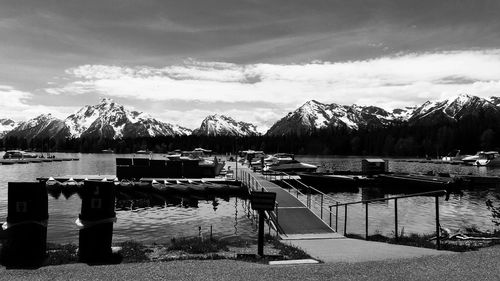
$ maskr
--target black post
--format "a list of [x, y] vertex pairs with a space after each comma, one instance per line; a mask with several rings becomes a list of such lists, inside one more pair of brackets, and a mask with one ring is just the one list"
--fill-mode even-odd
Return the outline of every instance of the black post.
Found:
[[46, 254], [47, 227], [48, 215], [48, 205], [47, 188], [45, 182], [8, 182], [7, 220], [6, 240], [3, 244], [3, 248], [0, 252], [1, 256], [1, 260], [4, 265], [16, 267], [36, 267], [42, 264]]
[[345, 205], [345, 213], [344, 228], [344, 236], [346, 235], [347, 223], [347, 205]]
[[332, 206], [329, 206], [329, 225], [331, 228], [332, 224]]
[[335, 224], [336, 228], [336, 232], [338, 232], [338, 207], [339, 203], [337, 201], [336, 206], [336, 219]]
[[365, 205], [365, 240], [368, 240], [368, 202], [366, 202]]
[[323, 200], [324, 202], [323, 194], [321, 194], [321, 210], [320, 212], [321, 216], [322, 221], [323, 219]]
[[397, 242], [399, 238], [398, 237], [398, 218], [397, 203], [397, 199], [394, 199], [395, 205], [395, 234], [395, 239]]
[[259, 210], [259, 221], [258, 240], [258, 255], [262, 257], [264, 256], [263, 250], [264, 246], [264, 212], [263, 210]]
[[439, 196], [436, 195], [435, 198], [436, 219], [436, 247], [438, 251], [440, 248], [440, 235], [439, 218]]
[[82, 191], [82, 206], [79, 218], [81, 226], [79, 233], [79, 255], [80, 261], [91, 263], [103, 263], [113, 262], [112, 250], [111, 249], [113, 228], [113, 224], [115, 217], [115, 203], [114, 182], [85, 181]]

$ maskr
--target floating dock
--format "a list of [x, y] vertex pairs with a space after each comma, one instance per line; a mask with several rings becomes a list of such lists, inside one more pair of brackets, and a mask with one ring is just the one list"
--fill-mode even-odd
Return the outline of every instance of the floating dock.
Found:
[[0, 165], [9, 165], [20, 164], [39, 163], [55, 162], [72, 161], [79, 161], [79, 158], [26, 158], [22, 159], [0, 159]]
[[82, 190], [85, 180], [102, 181], [115, 182], [115, 192], [118, 200], [149, 199], [153, 197], [159, 200], [167, 201], [175, 197], [181, 197], [199, 199], [210, 199], [214, 197], [242, 196], [246, 196], [248, 193], [247, 189], [241, 186], [240, 182], [230, 178], [206, 178], [202, 179], [198, 178], [194, 179], [181, 178], [177, 179], [171, 178], [164, 179], [154, 178], [144, 178], [138, 181], [130, 181], [126, 180], [118, 181], [115, 175], [63, 175], [65, 176], [43, 177], [37, 178], [37, 180], [46, 183], [48, 193], [57, 199], [62, 193], [67, 199], [74, 194], [79, 194]]

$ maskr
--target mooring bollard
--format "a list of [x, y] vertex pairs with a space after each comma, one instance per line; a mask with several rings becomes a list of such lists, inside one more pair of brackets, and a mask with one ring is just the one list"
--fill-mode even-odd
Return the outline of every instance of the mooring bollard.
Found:
[[113, 224], [116, 220], [115, 209], [115, 204], [114, 183], [101, 181], [85, 181], [81, 196], [82, 202], [81, 212], [76, 222], [80, 229], [79, 234], [79, 255], [80, 261], [90, 263], [103, 263], [112, 262], [112, 252], [111, 247], [113, 228]]
[[2, 228], [7, 232], [7, 241], [2, 251], [2, 262], [9, 266], [36, 266], [41, 264], [46, 256], [47, 227], [48, 213], [48, 203], [47, 190], [44, 183], [36, 182], [8, 182], [8, 211], [7, 222], [3, 224]]

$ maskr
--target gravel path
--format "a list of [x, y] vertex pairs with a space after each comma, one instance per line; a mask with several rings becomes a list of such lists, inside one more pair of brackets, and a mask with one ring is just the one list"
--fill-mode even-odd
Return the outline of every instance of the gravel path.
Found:
[[0, 267], [0, 280], [7, 280], [170, 280], [256, 280], [261, 281], [274, 280], [451, 280], [455, 281], [464, 280], [500, 280], [500, 246], [482, 249], [479, 251], [438, 256], [430, 256], [418, 258], [369, 262], [347, 263], [331, 263], [312, 265], [298, 265], [274, 266], [229, 260], [203, 261], [179, 261], [113, 265], [109, 266], [90, 266], [82, 264], [43, 267], [35, 270], [8, 270]]

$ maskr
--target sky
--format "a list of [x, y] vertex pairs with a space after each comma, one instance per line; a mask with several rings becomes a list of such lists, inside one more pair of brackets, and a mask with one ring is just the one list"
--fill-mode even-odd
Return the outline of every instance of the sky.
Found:
[[428, 100], [440, 100], [464, 93], [483, 97], [500, 96], [500, 1], [494, 0], [201, 0], [85, 0], [30, 0], [0, 0], [0, 117], [23, 121], [46, 112], [63, 119], [85, 105], [97, 104], [105, 96], [127, 107], [147, 113], [160, 120], [193, 129], [199, 127], [205, 116], [222, 113], [239, 121], [254, 123], [262, 133], [286, 114], [312, 99], [325, 103], [373, 105], [389, 110], [421, 104]]

